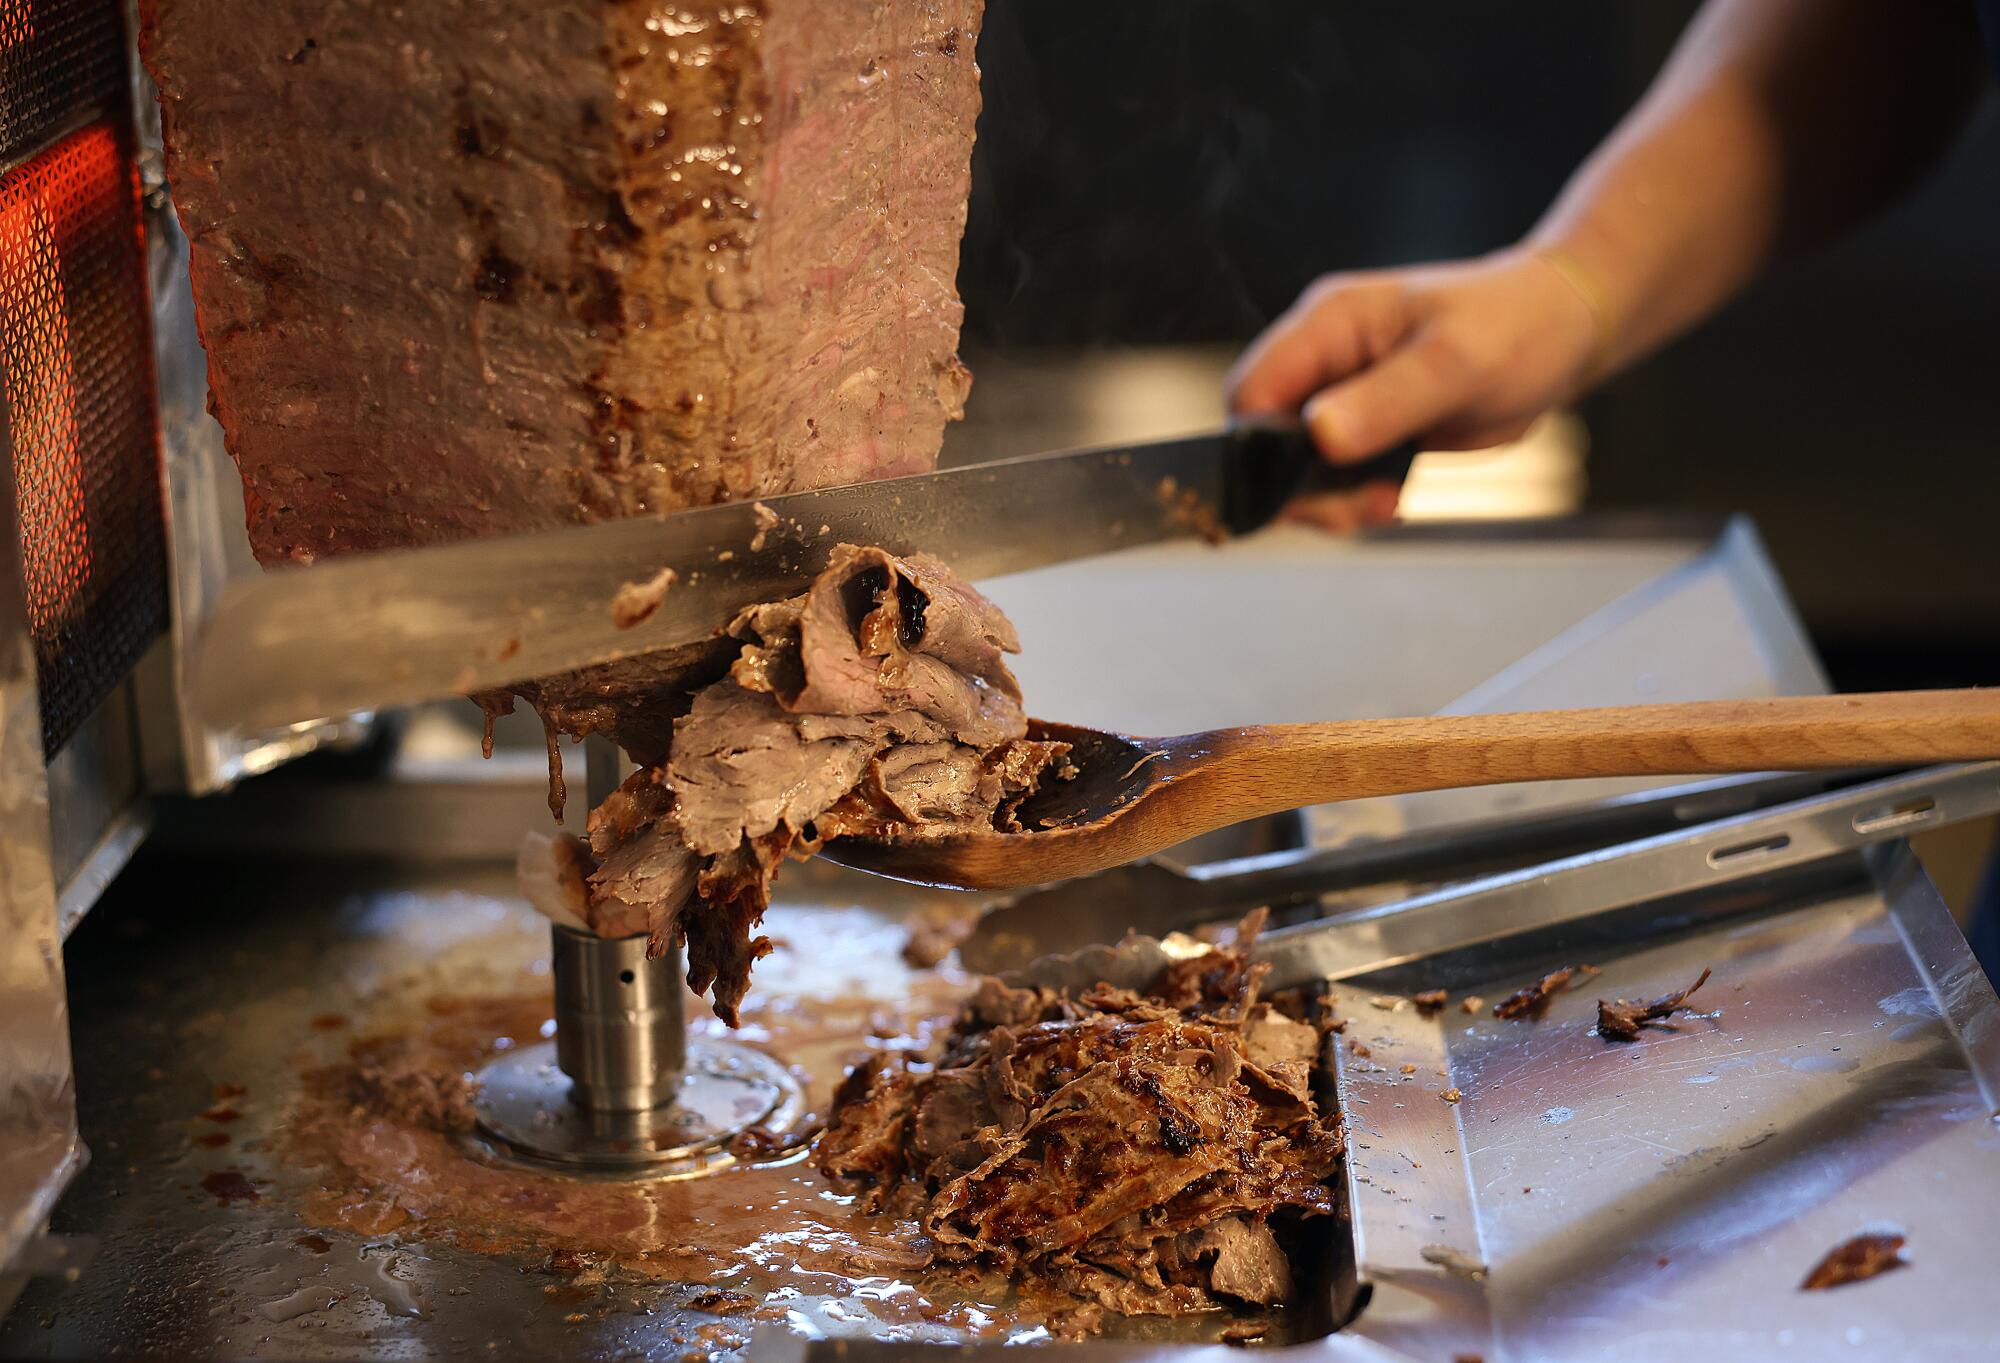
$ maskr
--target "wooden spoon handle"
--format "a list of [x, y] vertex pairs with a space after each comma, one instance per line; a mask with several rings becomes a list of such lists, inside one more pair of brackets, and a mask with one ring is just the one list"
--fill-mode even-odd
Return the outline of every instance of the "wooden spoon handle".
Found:
[[1506, 714], [1361, 721], [1224, 730], [1205, 735], [1207, 765], [1224, 788], [1210, 791], [1211, 798], [1239, 796], [1266, 812], [1337, 800], [1444, 788], [1552, 779], [1698, 774], [1905, 764], [2000, 758], [2000, 688], [1775, 698]]

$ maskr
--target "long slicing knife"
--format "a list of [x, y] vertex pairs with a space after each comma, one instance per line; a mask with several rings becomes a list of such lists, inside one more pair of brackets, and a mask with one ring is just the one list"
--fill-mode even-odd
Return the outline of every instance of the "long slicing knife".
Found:
[[[1297, 426], [1247, 425], [1175, 440], [1038, 455], [932, 473], [678, 512], [424, 548], [353, 555], [306, 567], [283, 568], [234, 584], [205, 623], [189, 668], [189, 690], [201, 717], [217, 727], [254, 732], [346, 713], [492, 688], [703, 641], [745, 606], [797, 594], [842, 542], [937, 553], [965, 578], [979, 579], [1185, 535], [1241, 534], [1266, 524], [1298, 492], [1403, 480], [1415, 451], [1407, 446], [1357, 465], [1328, 465]], [[611, 606], [623, 586], [653, 579], [664, 567], [678, 575], [650, 617], [621, 630]]]

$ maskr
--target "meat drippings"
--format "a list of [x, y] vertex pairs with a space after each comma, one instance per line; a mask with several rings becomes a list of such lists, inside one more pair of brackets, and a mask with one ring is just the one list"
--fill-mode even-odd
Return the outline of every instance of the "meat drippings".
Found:
[[[745, 1032], [786, 1056], [805, 1085], [808, 1113], [796, 1127], [764, 1133], [766, 1149], [736, 1152], [745, 1163], [703, 1179], [599, 1182], [475, 1156], [459, 1135], [468, 1121], [469, 1074], [543, 1031], [550, 1009], [546, 978], [530, 972], [495, 995], [432, 995], [419, 975], [392, 981], [356, 1014], [357, 1037], [309, 1033], [310, 1063], [276, 1145], [305, 1228], [509, 1256], [542, 1275], [549, 1298], [605, 1275], [655, 1280], [655, 1309], [727, 1313], [743, 1321], [733, 1349], [757, 1326], [784, 1326], [801, 1308], [810, 1319], [824, 1309], [860, 1330], [899, 1337], [1003, 1338], [1033, 1329], [1043, 1317], [1030, 1305], [1011, 1302], [1001, 1282], [918, 1281], [913, 1225], [873, 1216], [829, 1188], [798, 1148], [850, 1056], [874, 1027], [921, 1037], [945, 1026], [965, 986], [962, 978], [923, 977], [908, 983], [899, 967], [839, 997], [819, 987], [746, 1012]], [[814, 908], [839, 924], [847, 943], [832, 952], [846, 976], [870, 929], [849, 910]], [[210, 1190], [248, 1199], [260, 1191], [232, 1171]], [[713, 1035], [719, 1022], [694, 1026]]]
[[1293, 1277], [1281, 1240], [1302, 1221], [1335, 1212], [1328, 1184], [1344, 1149], [1337, 1122], [1319, 1111], [1308, 1080], [1323, 1040], [1318, 1028], [1257, 997], [1265, 967], [1251, 964], [1241, 943], [1174, 964], [1143, 994], [1102, 984], [1076, 996], [985, 981], [930, 1061], [912, 1060], [908, 1051], [883, 1051], [852, 1071], [838, 1092], [815, 1158], [820, 1170], [875, 1210], [917, 1220], [931, 1265], [1008, 1274], [1018, 1288], [1064, 1294], [1077, 1302], [1075, 1321], [1090, 1329], [1105, 1310], [1127, 1315], [1177, 1315], [1232, 1303], [1271, 1306], [1291, 1298]]
[[666, 754], [639, 769], [589, 816], [587, 842], [538, 859], [522, 885], [532, 902], [564, 922], [576, 916], [568, 876], [550, 866], [570, 858], [583, 868], [585, 922], [603, 936], [646, 933], [653, 956], [683, 944], [690, 988], [710, 995], [716, 1015], [733, 1025], [755, 961], [770, 948], [756, 930], [768, 905], [770, 882], [784, 858], [807, 856], [838, 836], [930, 836], [981, 828], [1014, 829], [1016, 808], [1067, 755], [1068, 744], [1029, 739], [1018, 685], [1003, 657], [1019, 650], [1019, 637], [1001, 612], [934, 557], [841, 545], [805, 595], [744, 610], [725, 632], [738, 651], [726, 674], [685, 698], [663, 697], [660, 704], [677, 712]]

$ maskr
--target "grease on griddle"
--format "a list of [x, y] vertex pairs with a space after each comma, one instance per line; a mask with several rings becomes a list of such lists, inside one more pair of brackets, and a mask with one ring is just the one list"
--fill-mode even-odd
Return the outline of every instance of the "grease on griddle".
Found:
[[[447, 1092], [515, 1039], [533, 1036], [549, 1016], [546, 980], [517, 995], [419, 997], [424, 982], [414, 977], [352, 1023], [360, 1037], [343, 1056], [304, 1074], [301, 1100], [284, 1123], [282, 1157], [310, 1172], [318, 1186], [297, 1209], [309, 1228], [375, 1239], [390, 1234], [482, 1254], [540, 1255], [560, 1288], [584, 1288], [617, 1271], [668, 1284], [663, 1306], [782, 1324], [789, 1311], [835, 1300], [874, 1314], [885, 1328], [913, 1328], [942, 1319], [962, 1338], [996, 1337], [1039, 1322], [1039, 1307], [1002, 1300], [984, 1284], [915, 1275], [924, 1257], [909, 1246], [906, 1225], [873, 1217], [835, 1198], [798, 1147], [778, 1158], [740, 1161], [727, 1175], [704, 1179], [598, 1183], [482, 1159], [467, 1149], [427, 1101], [408, 1102], [406, 1090]], [[778, 1007], [747, 1010], [745, 1020], [801, 1069], [819, 1111], [874, 1012], [897, 1036], [925, 1038], [948, 1022], [965, 981], [926, 975], [892, 1001], [861, 994], [784, 1000]], [[562, 1310], [602, 1310], [595, 1292], [564, 1293]], [[382, 1083], [383, 1070], [411, 1076], [410, 1085]]]
[[733, 1158], [746, 1163], [756, 1163], [781, 1158], [801, 1149], [810, 1143], [819, 1130], [818, 1124], [814, 1124], [806, 1128], [787, 1132], [774, 1132], [762, 1126], [751, 1126], [735, 1134], [728, 1143], [728, 1152]]
[[1817, 1291], [1861, 1281], [1894, 1269], [1909, 1266], [1899, 1253], [1906, 1242], [1904, 1235], [1893, 1233], [1865, 1233], [1854, 1236], [1827, 1253], [1811, 1270], [1801, 1284], [1801, 1290]]
[[743, 1292], [717, 1287], [702, 1287], [691, 1293], [684, 1303], [690, 1309], [721, 1315], [736, 1314], [753, 1308], [757, 1303], [755, 1298]]
[[1539, 1018], [1544, 1014], [1553, 995], [1567, 988], [1578, 974], [1592, 975], [1598, 972], [1595, 967], [1585, 964], [1571, 967], [1563, 967], [1546, 974], [1537, 981], [1520, 989], [1494, 1005], [1493, 1014], [1496, 1018], [1515, 1019], [1524, 1017]]
[[1698, 978], [1686, 988], [1647, 1002], [1637, 1002], [1620, 999], [1612, 1001], [1598, 1000], [1597, 1033], [1606, 1040], [1637, 1041], [1643, 1027], [1652, 1026], [1667, 1030], [1664, 1020], [1687, 1006], [1686, 1000], [1709, 979], [1711, 971], [1705, 967]]
[[202, 1188], [217, 1199], [219, 1205], [226, 1206], [235, 1201], [257, 1202], [261, 1196], [252, 1183], [242, 1172], [235, 1170], [218, 1170], [205, 1175], [200, 1182]]

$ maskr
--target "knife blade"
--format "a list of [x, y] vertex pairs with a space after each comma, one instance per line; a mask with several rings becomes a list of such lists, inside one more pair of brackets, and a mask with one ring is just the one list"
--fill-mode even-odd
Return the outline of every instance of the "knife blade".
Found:
[[[253, 733], [332, 716], [493, 688], [704, 641], [746, 606], [798, 594], [842, 542], [935, 553], [973, 580], [1182, 536], [1246, 533], [1268, 522], [1296, 492], [1403, 479], [1415, 450], [1404, 446], [1359, 465], [1333, 466], [1319, 458], [1301, 427], [1259, 423], [1165, 441], [1034, 455], [923, 474], [676, 512], [419, 548], [350, 555], [311, 566], [277, 568], [233, 584], [204, 623], [186, 676], [195, 711], [214, 727]], [[679, 575], [653, 614], [627, 629], [614, 624], [611, 605], [623, 585], [650, 579], [666, 566]]]

